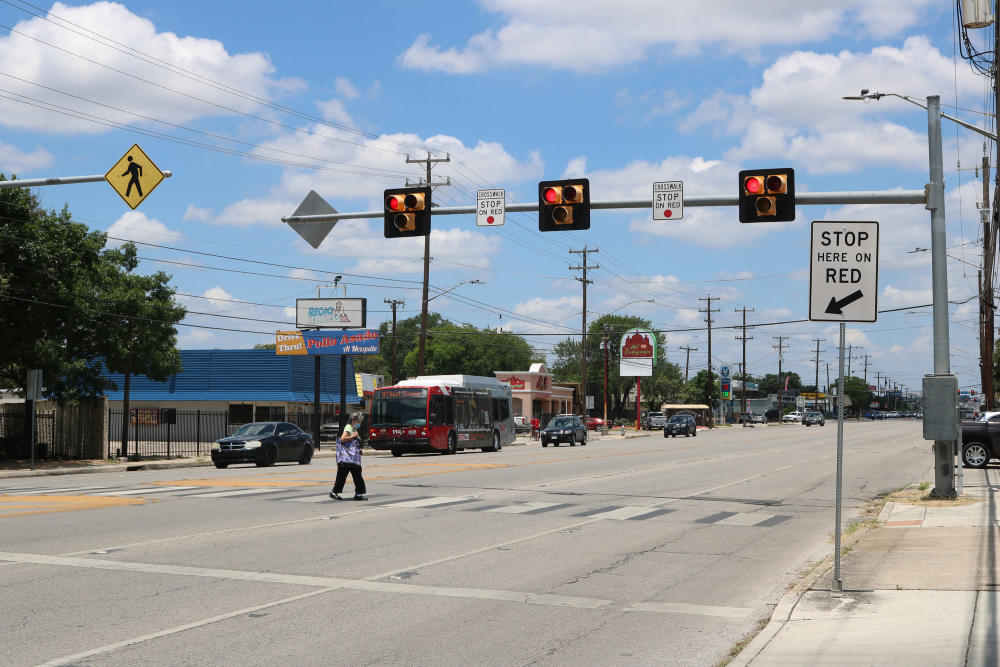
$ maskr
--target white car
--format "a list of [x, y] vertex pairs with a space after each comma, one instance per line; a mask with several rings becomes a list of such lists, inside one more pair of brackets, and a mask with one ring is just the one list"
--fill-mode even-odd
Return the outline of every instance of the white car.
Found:
[[800, 411], [794, 411], [782, 416], [781, 422], [786, 423], [790, 422], [793, 423], [801, 423], [803, 419], [804, 413]]

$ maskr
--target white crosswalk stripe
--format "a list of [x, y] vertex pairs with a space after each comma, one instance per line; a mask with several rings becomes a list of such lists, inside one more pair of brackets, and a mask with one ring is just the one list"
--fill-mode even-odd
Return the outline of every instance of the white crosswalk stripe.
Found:
[[775, 517], [774, 515], [755, 513], [739, 513], [726, 518], [715, 523], [715, 525], [750, 526], [754, 526]]
[[485, 510], [487, 512], [514, 514], [518, 514], [560, 505], [559, 503], [539, 502], [528, 502], [528, 503], [492, 508]]
[[291, 498], [282, 498], [281, 501], [288, 502], [313, 503], [325, 502], [331, 500], [328, 495], [324, 493], [321, 495], [308, 496]]
[[588, 515], [588, 518], [597, 518], [617, 520], [626, 520], [638, 517], [647, 514], [658, 512], [661, 508], [649, 507], [627, 506], [604, 512]]
[[249, 489], [240, 489], [205, 493], [193, 494], [186, 496], [192, 498], [214, 498], [238, 496], [273, 493], [287, 491], [287, 488], [251, 488]]
[[21, 492], [16, 490], [6, 491], [3, 493], [10, 495], [44, 495], [71, 492], [76, 492], [108, 488], [103, 486], [89, 486], [87, 487], [76, 487], [36, 490]]
[[109, 496], [118, 496], [141, 495], [161, 493], [174, 491], [195, 489], [199, 487], [191, 486], [166, 486], [162, 487], [147, 487], [143, 488], [118, 491], [113, 491], [98, 493], [92, 493], [86, 495]]
[[385, 506], [394, 507], [419, 508], [464, 501], [470, 498], [462, 495], [458, 497], [433, 497], [395, 503], [386, 503]]

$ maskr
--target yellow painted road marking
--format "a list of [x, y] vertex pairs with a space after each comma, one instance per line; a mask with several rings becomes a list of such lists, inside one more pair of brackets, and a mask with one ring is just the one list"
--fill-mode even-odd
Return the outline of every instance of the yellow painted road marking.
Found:
[[38, 496], [0, 495], [0, 518], [37, 514], [105, 508], [144, 504], [146, 500], [139, 498], [88, 496]]

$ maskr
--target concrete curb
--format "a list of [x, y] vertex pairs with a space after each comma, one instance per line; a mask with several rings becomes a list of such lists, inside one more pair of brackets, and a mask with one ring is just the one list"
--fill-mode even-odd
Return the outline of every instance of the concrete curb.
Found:
[[[768, 624], [728, 663], [726, 667], [744, 667], [752, 663], [789, 621], [794, 609], [805, 594], [812, 589], [816, 581], [828, 573], [832, 577], [833, 561], [833, 554], [829, 554], [812, 570], [803, 577], [790, 591], [783, 595], [773, 610]], [[872, 529], [868, 526], [864, 526], [851, 535], [842, 539], [841, 550], [851, 547], [859, 541]], [[882, 512], [880, 512], [878, 523], [882, 523]]]

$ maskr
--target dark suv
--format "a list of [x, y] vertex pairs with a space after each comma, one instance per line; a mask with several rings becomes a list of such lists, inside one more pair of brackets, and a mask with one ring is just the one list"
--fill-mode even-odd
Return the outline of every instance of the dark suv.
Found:
[[693, 416], [686, 414], [680, 414], [670, 417], [663, 429], [663, 433], [664, 437], [676, 437], [676, 435], [683, 434], [687, 437], [697, 435], [697, 426]]
[[819, 412], [811, 411], [804, 414], [802, 421], [803, 425], [807, 426], [816, 425], [825, 426], [825, 421], [824, 416]]

